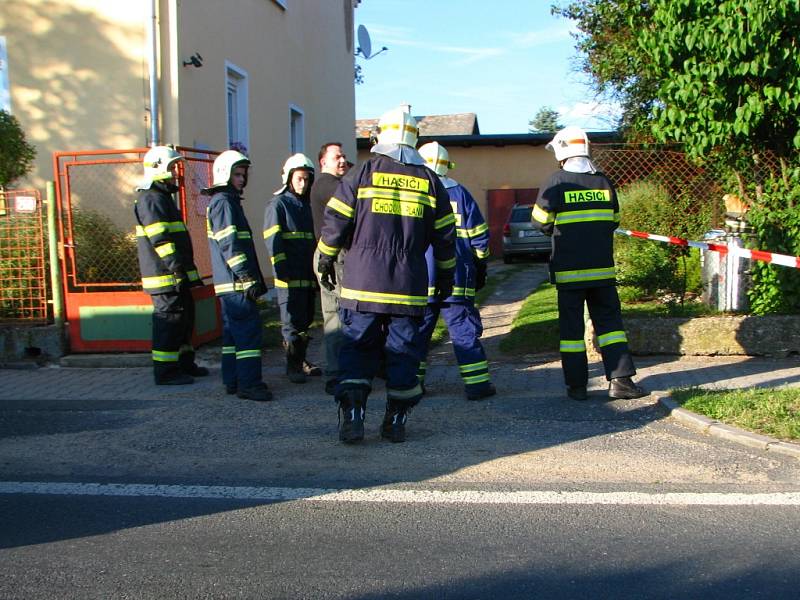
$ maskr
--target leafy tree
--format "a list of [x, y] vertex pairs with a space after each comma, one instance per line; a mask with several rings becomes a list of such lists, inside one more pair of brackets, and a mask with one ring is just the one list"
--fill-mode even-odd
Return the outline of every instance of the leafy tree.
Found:
[[26, 141], [25, 135], [17, 119], [12, 114], [0, 109], [0, 188], [8, 186], [31, 171], [36, 154], [35, 148]]
[[529, 121], [529, 132], [534, 133], [553, 133], [565, 127], [558, 122], [560, 117], [559, 112], [548, 106], [543, 106], [536, 114], [533, 119]]

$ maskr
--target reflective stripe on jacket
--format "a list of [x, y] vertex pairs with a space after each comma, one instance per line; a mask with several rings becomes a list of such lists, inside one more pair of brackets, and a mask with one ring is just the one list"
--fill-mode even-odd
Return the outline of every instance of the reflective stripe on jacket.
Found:
[[175, 274], [185, 273], [191, 281], [199, 281], [200, 277], [194, 263], [192, 243], [181, 213], [172, 196], [173, 186], [155, 181], [149, 189], [140, 191], [134, 206], [134, 213], [137, 224], [135, 230], [140, 271], [144, 291], [150, 294], [176, 293], [179, 282]]
[[540, 193], [532, 212], [532, 223], [543, 232], [552, 236], [553, 248], [550, 264], [551, 281], [561, 288], [586, 288], [616, 284], [613, 251], [614, 232], [619, 222], [619, 205], [614, 187], [610, 180], [601, 173], [575, 173], [562, 170], [554, 173]]
[[221, 295], [242, 292], [258, 281], [263, 281], [257, 258], [252, 232], [241, 205], [241, 197], [235, 189], [229, 186], [216, 191], [212, 197], [207, 210], [207, 231], [213, 274], [213, 279], [216, 295]]
[[[489, 230], [477, 203], [466, 188], [451, 179], [447, 180], [455, 185], [446, 187], [455, 218], [456, 236], [456, 266], [454, 276], [453, 294], [445, 301], [450, 302], [463, 302], [475, 297], [476, 262], [487, 260], [489, 255]], [[434, 301], [436, 267], [431, 247], [426, 254], [429, 273], [429, 301]]]
[[321, 253], [335, 257], [342, 248], [348, 248], [342, 286], [340, 306], [358, 311], [397, 314], [423, 315], [428, 299], [428, 271], [425, 256], [427, 248], [432, 245], [435, 264], [446, 274], [455, 267], [455, 220], [446, 190], [433, 172], [421, 165], [407, 165], [380, 154], [376, 155], [344, 176], [325, 209], [323, 226], [318, 246]]

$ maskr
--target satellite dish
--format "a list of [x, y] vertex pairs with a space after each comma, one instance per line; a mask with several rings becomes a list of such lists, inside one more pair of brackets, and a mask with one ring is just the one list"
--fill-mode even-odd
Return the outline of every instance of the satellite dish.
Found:
[[368, 60], [371, 56], [371, 41], [370, 36], [365, 26], [362, 24], [357, 27], [357, 36], [359, 47], [356, 54], [361, 53]]

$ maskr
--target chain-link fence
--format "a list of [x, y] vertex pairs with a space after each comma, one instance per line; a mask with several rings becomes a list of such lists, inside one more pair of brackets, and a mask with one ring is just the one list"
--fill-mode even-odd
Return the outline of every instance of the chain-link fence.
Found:
[[21, 322], [45, 322], [48, 316], [47, 293], [47, 268], [44, 239], [45, 233], [43, 225], [42, 204], [39, 192], [35, 190], [0, 190], [0, 321]]
[[[64, 273], [68, 289], [73, 292], [86, 292], [111, 288], [132, 290], [140, 288], [140, 276], [138, 267], [133, 206], [136, 195], [135, 189], [142, 177], [142, 159], [146, 149], [56, 153], [54, 160], [58, 176], [57, 188], [59, 198], [65, 261]], [[206, 236], [205, 211], [208, 199], [200, 194], [201, 189], [209, 185], [212, 160], [217, 153], [185, 148], [177, 148], [187, 158], [180, 171], [181, 186], [178, 197], [193, 245], [196, 262], [202, 277], [210, 276], [211, 268]]]

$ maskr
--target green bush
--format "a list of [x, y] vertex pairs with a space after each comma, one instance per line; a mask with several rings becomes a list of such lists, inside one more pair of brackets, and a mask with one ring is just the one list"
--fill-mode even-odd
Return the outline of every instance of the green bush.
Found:
[[[778, 177], [769, 179], [765, 182], [759, 204], [748, 212], [748, 220], [754, 231], [754, 247], [779, 254], [800, 255], [800, 172], [800, 167], [789, 171], [785, 179]], [[756, 314], [781, 313], [797, 313], [800, 309], [800, 270], [754, 261], [751, 270], [752, 284], [748, 294], [752, 312]]]
[[0, 110], [0, 188], [7, 187], [19, 178], [23, 177], [31, 170], [36, 154], [36, 149], [26, 141], [25, 134], [16, 118], [4, 110]]
[[[698, 252], [685, 247], [632, 238], [616, 239], [615, 254], [622, 297], [629, 301], [641, 300], [662, 297], [669, 303], [683, 303], [688, 293], [699, 294], [702, 290], [702, 286]], [[659, 182], [657, 178], [635, 182], [619, 190], [619, 196], [623, 228], [683, 238], [695, 239], [707, 231], [714, 211], [713, 203], [701, 201], [686, 192], [676, 191], [670, 192], [668, 186]]]
[[72, 224], [76, 249], [77, 277], [79, 283], [99, 283], [134, 282], [140, 279], [134, 231], [125, 231], [110, 220], [107, 216], [93, 210], [74, 208], [72, 214]]
[[[0, 290], [0, 319], [25, 319], [34, 316], [34, 305], [31, 300], [41, 293], [40, 287], [47, 282], [47, 254], [41, 255], [37, 252], [31, 252], [32, 241], [41, 237], [41, 231], [34, 216], [16, 215], [0, 215]], [[0, 200], [4, 199], [0, 193]]]

